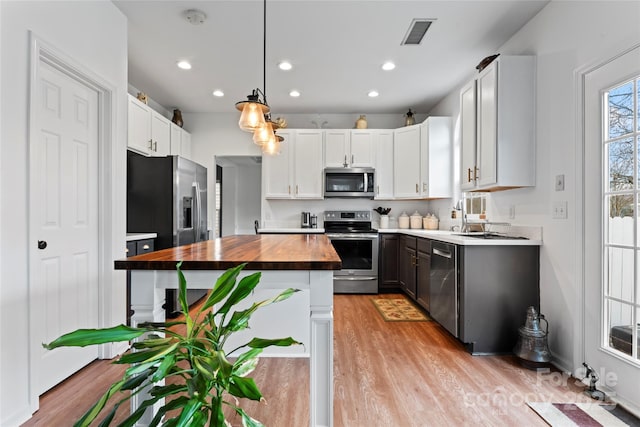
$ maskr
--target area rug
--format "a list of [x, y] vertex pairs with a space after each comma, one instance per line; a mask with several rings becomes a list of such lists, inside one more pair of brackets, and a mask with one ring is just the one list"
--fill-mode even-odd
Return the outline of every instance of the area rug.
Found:
[[553, 427], [598, 427], [602, 426], [611, 427], [624, 427], [636, 425], [634, 422], [629, 423], [620, 418], [626, 411], [618, 411], [615, 405], [601, 405], [596, 402], [590, 403], [558, 403], [536, 402], [526, 402], [546, 423]]
[[385, 321], [391, 322], [408, 321], [427, 321], [431, 320], [429, 317], [405, 298], [373, 298], [371, 300]]

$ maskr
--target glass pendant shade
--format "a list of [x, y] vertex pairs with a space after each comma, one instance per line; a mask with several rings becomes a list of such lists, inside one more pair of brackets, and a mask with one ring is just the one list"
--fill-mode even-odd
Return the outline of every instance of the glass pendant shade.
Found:
[[241, 130], [249, 132], [255, 132], [257, 128], [263, 127], [265, 123], [264, 114], [264, 110], [263, 105], [255, 102], [245, 102], [242, 111], [239, 121], [239, 126]]
[[267, 143], [274, 138], [274, 133], [272, 125], [270, 121], [265, 122], [263, 118], [263, 125], [256, 129], [254, 133], [253, 138], [254, 143], [261, 146]]
[[277, 135], [274, 130], [272, 134], [273, 138], [263, 145], [262, 146], [262, 150], [263, 154], [270, 155], [279, 155], [281, 151], [281, 144], [284, 140], [283, 136]]
[[271, 155], [276, 155], [280, 154], [280, 148], [281, 144], [279, 140], [274, 136], [274, 138], [273, 138], [268, 142], [263, 145], [262, 146], [262, 151], [264, 154]]

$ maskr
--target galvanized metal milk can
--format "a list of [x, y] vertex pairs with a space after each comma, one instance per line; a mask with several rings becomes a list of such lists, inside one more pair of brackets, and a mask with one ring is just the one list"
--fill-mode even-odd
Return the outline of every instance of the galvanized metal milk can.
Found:
[[[519, 328], [519, 338], [514, 350], [514, 354], [522, 360], [523, 365], [530, 368], [534, 368], [541, 364], [546, 363], [550, 361], [550, 354], [547, 341], [548, 331], [548, 323], [543, 314], [538, 314], [534, 307], [530, 306], [527, 310], [527, 315], [525, 325]], [[545, 321], [545, 330], [541, 330], [540, 320]]]

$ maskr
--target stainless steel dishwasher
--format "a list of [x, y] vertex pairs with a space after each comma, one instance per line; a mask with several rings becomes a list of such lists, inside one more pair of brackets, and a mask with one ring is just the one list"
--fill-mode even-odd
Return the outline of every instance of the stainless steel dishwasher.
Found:
[[431, 261], [430, 270], [430, 316], [457, 338], [459, 335], [459, 328], [458, 321], [459, 317], [457, 259], [457, 245], [436, 241], [432, 241]]

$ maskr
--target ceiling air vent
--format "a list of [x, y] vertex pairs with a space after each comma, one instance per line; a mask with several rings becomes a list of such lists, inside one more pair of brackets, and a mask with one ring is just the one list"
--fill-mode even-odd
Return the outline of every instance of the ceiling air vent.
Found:
[[422, 41], [423, 38], [433, 21], [434, 20], [422, 19], [414, 19], [411, 24], [408, 31], [401, 44], [402, 45], [419, 45]]

